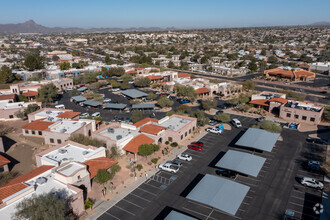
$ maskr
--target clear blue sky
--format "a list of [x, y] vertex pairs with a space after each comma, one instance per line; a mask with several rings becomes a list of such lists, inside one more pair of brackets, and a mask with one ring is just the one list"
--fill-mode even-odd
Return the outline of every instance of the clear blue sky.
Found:
[[32, 19], [37, 23], [46, 26], [53, 27], [57, 26], [64, 27], [81, 27], [85, 28], [96, 27], [169, 27], [187, 28], [210, 27], [237, 27], [254, 26], [277, 25], [291, 25], [308, 24], [320, 21], [330, 21], [330, 0], [64, 0], [3, 0], [0, 9], [0, 23], [19, 23]]

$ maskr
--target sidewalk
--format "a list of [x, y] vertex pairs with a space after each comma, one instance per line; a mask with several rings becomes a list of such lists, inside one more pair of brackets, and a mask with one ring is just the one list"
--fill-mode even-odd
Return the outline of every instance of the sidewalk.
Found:
[[[330, 190], [327, 192], [324, 190], [322, 194], [322, 198], [323, 212], [320, 216], [320, 220], [329, 220], [330, 218]], [[329, 176], [325, 176], [324, 179], [324, 188], [328, 188], [329, 190], [330, 184], [330, 180]], [[328, 145], [327, 150], [326, 162], [330, 160], [330, 145]]]
[[[95, 208], [94, 213], [87, 217], [86, 220], [94, 220], [101, 216], [102, 214], [115, 205], [121, 200], [145, 182], [147, 179], [146, 177], [142, 177], [138, 179], [124, 190], [112, 199], [109, 201], [105, 201]], [[171, 160], [175, 159], [177, 155], [185, 151], [187, 149], [184, 145], [184, 147], [178, 148], [174, 148], [170, 151], [174, 153], [166, 159]], [[197, 141], [207, 134], [207, 132], [205, 131], [201, 131], [201, 132], [198, 136], [191, 140], [191, 142]], [[150, 177], [157, 173], [160, 170], [157, 168], [155, 168], [146, 175]]]

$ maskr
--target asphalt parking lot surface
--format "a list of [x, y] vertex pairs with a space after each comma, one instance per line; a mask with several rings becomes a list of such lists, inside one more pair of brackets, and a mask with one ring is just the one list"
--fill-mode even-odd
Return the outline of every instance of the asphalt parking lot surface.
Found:
[[[174, 174], [159, 170], [155, 175], [150, 177], [141, 185], [98, 218], [99, 220], [112, 219], [164, 219], [171, 210], [175, 210], [199, 219], [283, 219], [285, 211], [289, 209], [295, 212], [295, 216], [305, 219], [317, 217], [310, 208], [321, 199], [321, 191], [303, 187], [297, 180], [302, 176], [315, 177], [322, 180], [322, 176], [311, 173], [303, 169], [301, 164], [310, 159], [322, 160], [320, 154], [323, 148], [314, 144], [305, 143], [306, 133], [300, 133], [294, 130], [284, 129], [281, 134], [284, 141], [278, 141], [272, 152], [258, 152], [235, 147], [234, 144], [248, 127], [255, 123], [255, 119], [241, 116], [231, 116], [237, 118], [243, 123], [243, 128], [238, 129], [234, 128], [230, 131], [225, 131], [220, 135], [208, 134], [199, 140], [204, 142], [203, 152], [199, 152], [188, 149], [184, 152], [194, 157], [190, 162], [182, 161], [183, 165], [178, 172]], [[249, 186], [250, 190], [239, 208], [235, 216], [223, 212], [206, 205], [185, 198], [206, 173], [214, 175], [217, 169], [215, 165], [228, 149], [251, 153], [267, 158], [257, 178], [243, 175], [237, 175], [234, 181]]]

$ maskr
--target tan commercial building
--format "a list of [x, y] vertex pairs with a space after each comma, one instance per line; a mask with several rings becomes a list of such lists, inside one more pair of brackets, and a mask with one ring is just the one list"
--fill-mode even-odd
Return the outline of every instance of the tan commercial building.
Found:
[[278, 68], [266, 70], [264, 71], [264, 75], [269, 78], [270, 77], [276, 77], [288, 79], [292, 81], [296, 81], [298, 80], [305, 81], [309, 79], [315, 79], [316, 75], [315, 73], [308, 71], [307, 71], [303, 69], [286, 67], [280, 67]]

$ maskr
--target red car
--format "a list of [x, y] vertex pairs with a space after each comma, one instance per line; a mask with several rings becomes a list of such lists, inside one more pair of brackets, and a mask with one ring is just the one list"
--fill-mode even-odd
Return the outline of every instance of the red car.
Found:
[[203, 142], [199, 141], [195, 142], [192, 142], [191, 145], [194, 145], [203, 147], [204, 146]]
[[197, 151], [202, 151], [202, 147], [201, 146], [193, 145], [188, 145], [188, 149], [191, 149]]

